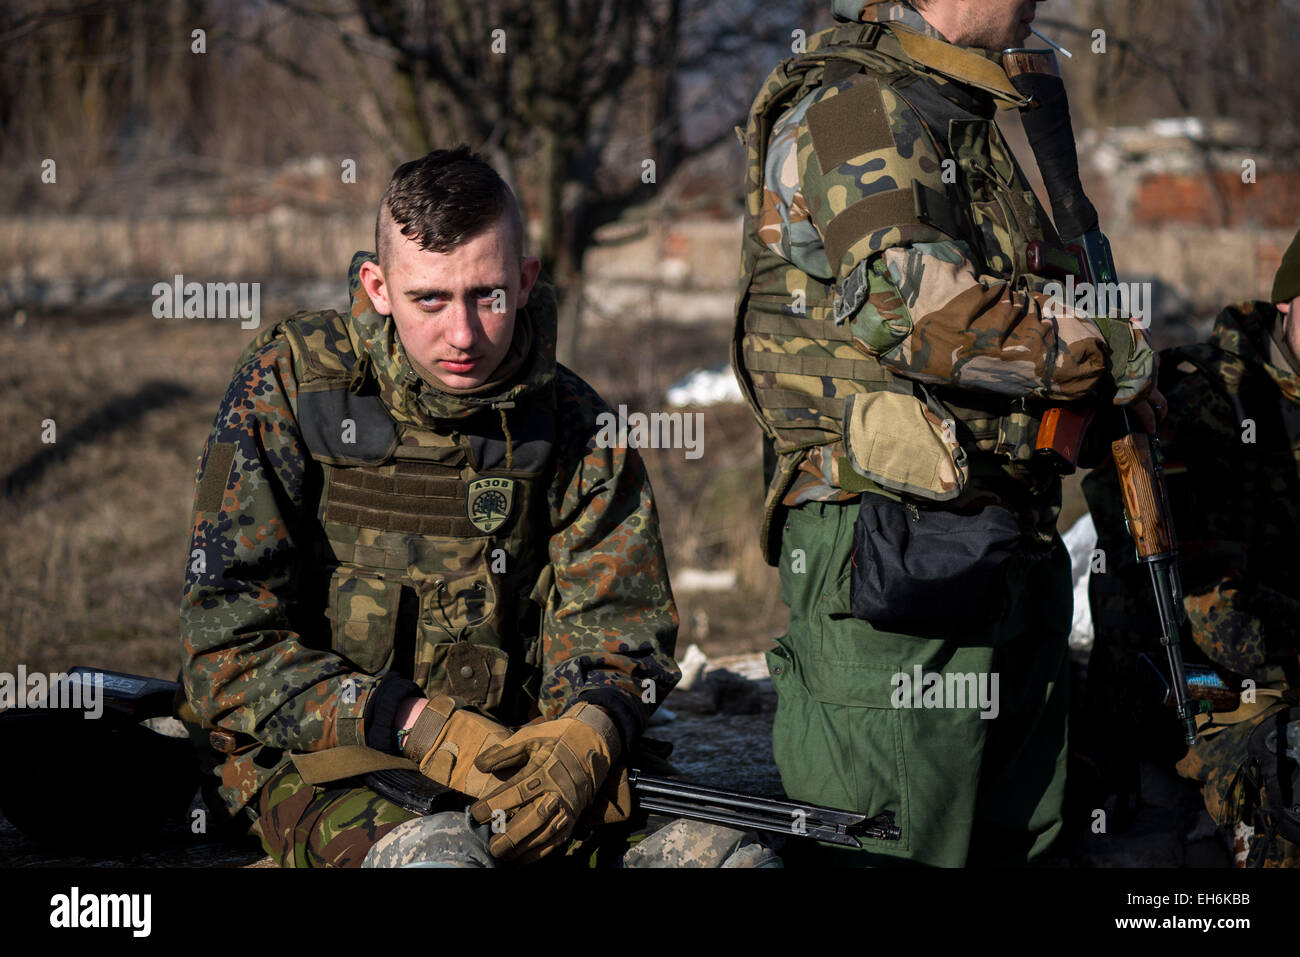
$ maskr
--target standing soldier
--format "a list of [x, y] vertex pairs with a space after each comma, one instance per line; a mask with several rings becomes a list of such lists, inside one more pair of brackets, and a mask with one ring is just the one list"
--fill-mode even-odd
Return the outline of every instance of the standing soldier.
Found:
[[[1295, 237], [1277, 273], [1269, 302], [1245, 302], [1225, 308], [1217, 317], [1210, 341], [1161, 353], [1160, 382], [1170, 406], [1160, 434], [1167, 487], [1179, 544], [1182, 581], [1191, 642], [1182, 642], [1188, 663], [1212, 663], [1231, 685], [1246, 688], [1238, 709], [1200, 718], [1198, 739], [1178, 764], [1179, 773], [1203, 784], [1206, 808], [1233, 839], [1238, 866], [1300, 866], [1300, 817], [1296, 797], [1300, 781], [1300, 659], [1300, 564], [1295, 555], [1300, 528], [1300, 237]], [[1110, 573], [1091, 576], [1090, 593], [1096, 638], [1089, 673], [1087, 717], [1111, 782], [1130, 780], [1139, 757], [1168, 765], [1183, 751], [1177, 727], [1141, 680], [1142, 652], [1159, 661], [1159, 624], [1150, 601], [1145, 570], [1130, 559], [1113, 471], [1100, 468], [1083, 483]]]
[[1114, 355], [1094, 322], [1065, 307], [1045, 312], [1044, 278], [1029, 272], [1025, 246], [1032, 240], [1060, 242], [992, 118], [997, 109], [1025, 106], [992, 52], [1026, 40], [1035, 2], [940, 0], [909, 4], [836, 0], [838, 26], [808, 39], [806, 52], [778, 66], [753, 104], [747, 130], [747, 216], [733, 365], [776, 456], [761, 531], [765, 558], [778, 566], [791, 624], [768, 659], [780, 700], [774, 728], [774, 753], [790, 796], [871, 814], [895, 809], [904, 838], [895, 845], [871, 841], [855, 861], [879, 863], [902, 859], [933, 865], [1024, 863], [1042, 855], [1059, 831], [1066, 748], [1067, 644], [1072, 607], [1069, 559], [1054, 529], [1060, 501], [1060, 478], [1031, 461], [1038, 416], [1047, 403], [1091, 399], [1130, 405], [1147, 422], [1152, 352], [1140, 337], [1125, 356]]

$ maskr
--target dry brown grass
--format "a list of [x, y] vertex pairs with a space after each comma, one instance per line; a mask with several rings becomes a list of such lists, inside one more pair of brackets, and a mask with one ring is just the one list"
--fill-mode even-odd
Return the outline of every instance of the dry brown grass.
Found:
[[[37, 316], [21, 328], [6, 327], [0, 335], [0, 384], [6, 399], [0, 411], [0, 460], [13, 485], [0, 501], [0, 547], [5, 573], [0, 583], [0, 671], [22, 663], [30, 669], [61, 670], [78, 663], [174, 676], [179, 663], [175, 633], [196, 461], [234, 361], [249, 335], [237, 322], [167, 322], [139, 316], [82, 318]], [[42, 444], [42, 421], [55, 420], [55, 444]]]

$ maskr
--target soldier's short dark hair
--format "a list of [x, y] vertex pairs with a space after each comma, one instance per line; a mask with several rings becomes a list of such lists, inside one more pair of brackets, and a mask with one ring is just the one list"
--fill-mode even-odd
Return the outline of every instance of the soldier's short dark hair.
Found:
[[381, 266], [389, 256], [385, 211], [397, 225], [401, 233], [427, 250], [444, 253], [479, 234], [505, 215], [509, 217], [517, 243], [517, 249], [522, 255], [523, 233], [521, 216], [514, 193], [494, 169], [480, 156], [463, 144], [451, 149], [437, 150], [398, 167], [385, 190], [376, 220], [376, 250]]

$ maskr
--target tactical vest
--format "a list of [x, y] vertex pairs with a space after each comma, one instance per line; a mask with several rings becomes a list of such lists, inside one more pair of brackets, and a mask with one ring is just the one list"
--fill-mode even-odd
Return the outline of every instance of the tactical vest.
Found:
[[354, 355], [343, 317], [328, 311], [293, 317], [263, 334], [249, 349], [282, 335], [290, 344], [298, 387], [298, 426], [312, 457], [322, 470], [317, 518], [324, 535], [316, 550], [315, 572], [329, 583], [325, 613], [331, 630], [331, 649], [368, 674], [390, 669], [413, 679], [429, 696], [442, 692], [458, 696], [511, 724], [523, 723], [538, 713], [540, 605], [531, 597], [547, 561], [547, 487], [555, 435], [554, 412], [544, 398], [510, 409], [508, 427], [498, 409], [486, 408], [441, 433], [394, 420], [376, 392], [368, 356]]
[[955, 105], [922, 79], [925, 70], [910, 58], [894, 35], [879, 24], [850, 23], [809, 37], [807, 53], [785, 60], [770, 74], [752, 107], [744, 137], [747, 148], [746, 213], [732, 363], [747, 400], [781, 461], [769, 487], [768, 514], [788, 487], [801, 457], [792, 453], [841, 440], [847, 396], [880, 390], [916, 392], [932, 409], [937, 401], [955, 422], [957, 440], [965, 451], [995, 454], [1004, 464], [1029, 462], [1038, 422], [1022, 401], [951, 389], [914, 387], [854, 345], [848, 322], [836, 323], [837, 289], [774, 254], [758, 239], [768, 141], [778, 117], [819, 85], [867, 69], [919, 113], [937, 155], [954, 159], [960, 172], [945, 196], [919, 182], [875, 197], [903, 230], [907, 242], [962, 239], [970, 246], [980, 272], [1009, 278], [1013, 289], [1041, 290], [1042, 280], [1029, 274], [1025, 250], [1030, 239], [1058, 242], [1053, 227], [1021, 173], [994, 122]]

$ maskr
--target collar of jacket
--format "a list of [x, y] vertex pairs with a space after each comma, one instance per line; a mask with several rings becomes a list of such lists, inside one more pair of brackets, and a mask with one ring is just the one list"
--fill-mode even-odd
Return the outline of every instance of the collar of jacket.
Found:
[[[1218, 348], [1263, 368], [1287, 397], [1293, 402], [1300, 403], [1300, 374], [1295, 369], [1282, 367], [1273, 360], [1274, 351], [1270, 345], [1277, 342], [1280, 313], [1272, 303], [1249, 301], [1225, 308], [1217, 317], [1211, 339]], [[1281, 344], [1282, 355], [1289, 357], [1290, 350]]]
[[991, 117], [996, 109], [1024, 108], [1029, 103], [1012, 85], [1002, 66], [1000, 52], [950, 43], [910, 5], [894, 2], [867, 3], [852, 21], [881, 24], [897, 42], [906, 58], [925, 72], [944, 96], [968, 111]]
[[463, 419], [484, 409], [506, 410], [526, 400], [551, 406], [556, 363], [555, 352], [557, 318], [555, 289], [547, 280], [539, 278], [530, 295], [528, 305], [516, 314], [516, 335], [525, 323], [532, 325], [532, 347], [521, 367], [497, 389], [474, 395], [454, 395], [429, 384], [415, 371], [403, 347], [391, 316], [378, 314], [362, 286], [359, 275], [363, 262], [376, 260], [373, 252], [361, 251], [354, 254], [349, 270], [348, 283], [351, 305], [347, 326], [354, 354], [358, 357], [351, 389], [360, 390], [368, 377], [374, 381], [380, 396], [395, 419], [415, 425], [430, 425], [439, 421]]

